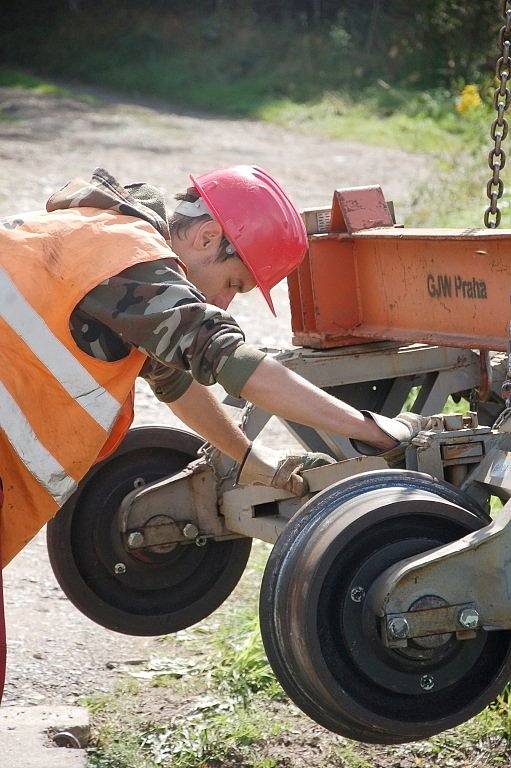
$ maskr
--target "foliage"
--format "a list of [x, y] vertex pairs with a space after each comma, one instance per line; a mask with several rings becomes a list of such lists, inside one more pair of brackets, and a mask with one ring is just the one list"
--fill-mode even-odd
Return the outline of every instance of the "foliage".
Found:
[[[8, 8], [8, 20], [0, 31], [0, 58], [10, 67], [6, 85], [14, 84], [12, 64], [46, 76], [75, 80], [141, 96], [154, 96], [172, 104], [220, 113], [266, 119], [299, 130], [311, 131], [336, 138], [357, 138], [363, 134], [364, 141], [424, 152], [458, 152], [481, 142], [482, 126], [488, 124], [497, 30], [501, 19], [494, 0], [468, 4], [453, 0], [426, 0], [418, 5], [402, 0], [369, 0], [367, 4], [352, 0], [289, 0], [278, 4], [260, 0], [231, 3], [214, 0], [195, 2], [111, 2], [106, 16], [103, 4], [92, 0], [53, 1], [35, 7], [27, 18], [22, 3]], [[18, 83], [32, 87], [31, 76], [18, 74]]]
[[268, 663], [261, 639], [257, 614], [250, 605], [243, 610], [238, 611], [231, 620], [227, 619], [219, 629], [215, 639], [218, 653], [212, 672], [212, 678], [218, 689], [242, 701], [246, 708], [253, 695], [263, 693], [268, 697], [277, 699], [283, 697], [283, 693], [274, 676]]
[[276, 724], [268, 729], [268, 720], [263, 712], [257, 713], [234, 709], [213, 699], [208, 705], [201, 707], [199, 711], [189, 714], [183, 719], [174, 723], [168, 727], [151, 726], [141, 734], [141, 748], [157, 765], [168, 764], [175, 768], [193, 768], [223, 761], [228, 758], [238, 764], [247, 764], [244, 758], [250, 754], [252, 745], [278, 733], [279, 729]]
[[4, 68], [0, 68], [0, 87], [17, 88], [22, 88], [38, 94], [47, 95], [69, 95], [69, 90], [55, 84], [16, 69]]
[[478, 85], [470, 84], [464, 87], [456, 103], [456, 109], [461, 114], [469, 114], [481, 108], [483, 103], [480, 95]]
[[459, 0], [425, 0], [417, 5], [404, 0], [368, 0], [368, 4], [353, 0], [307, 0], [272, 3], [257, 0], [234, 3], [208, 0], [195, 3], [173, 2], [110, 2], [108, 15], [104, 11], [104, 4], [93, 0], [65, 2], [52, 1], [23, 11], [23, 2], [8, 8], [0, 36], [0, 55], [5, 63], [20, 65], [33, 71], [105, 85], [130, 92], [157, 96], [178, 103], [237, 114], [252, 114], [265, 105], [283, 97], [299, 103], [322, 99], [323, 94], [340, 90], [357, 95], [380, 80], [410, 88], [450, 87], [460, 83], [481, 83], [490, 76], [496, 51], [496, 32], [501, 20], [494, 0], [464, 3]]

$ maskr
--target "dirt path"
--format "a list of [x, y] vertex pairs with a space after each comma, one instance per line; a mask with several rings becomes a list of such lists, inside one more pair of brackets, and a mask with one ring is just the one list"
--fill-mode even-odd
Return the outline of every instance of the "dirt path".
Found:
[[[123, 182], [150, 181], [172, 193], [186, 188], [188, 171], [198, 172], [236, 163], [249, 162], [268, 167], [284, 184], [301, 207], [329, 204], [335, 187], [381, 183], [388, 198], [393, 198], [401, 217], [419, 180], [427, 178], [429, 159], [391, 150], [307, 136], [262, 123], [178, 114], [159, 106], [142, 106], [110, 97], [90, 103], [73, 99], [32, 95], [24, 91], [0, 89], [0, 106], [7, 120], [0, 120], [0, 215], [43, 207], [48, 195], [75, 175], [87, 178], [94, 167], [103, 165]], [[56, 583], [48, 563], [43, 535], [39, 535], [5, 571], [9, 661], [4, 704], [59, 703], [70, 701], [87, 692], [108, 689], [116, 673], [109, 668], [111, 662], [147, 657], [158, 641], [126, 637], [101, 629], [80, 615], [65, 598]], [[269, 346], [289, 346], [290, 326], [286, 287], [283, 283], [273, 291], [279, 318], [275, 322], [259, 296], [239, 297], [232, 309], [251, 342]], [[136, 423], [175, 423], [167, 409], [154, 401], [144, 386], [139, 386]]]

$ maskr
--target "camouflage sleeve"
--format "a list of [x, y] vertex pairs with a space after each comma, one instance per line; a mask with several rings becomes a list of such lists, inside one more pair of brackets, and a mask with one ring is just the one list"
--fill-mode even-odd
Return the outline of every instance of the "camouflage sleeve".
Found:
[[148, 383], [156, 397], [161, 401], [167, 403], [172, 403], [179, 399], [187, 391], [193, 380], [192, 375], [188, 372], [162, 365], [157, 361], [149, 357], [140, 374]]
[[[233, 318], [221, 309], [206, 303], [205, 297], [184, 277], [174, 259], [163, 259], [157, 261], [138, 264], [96, 286], [80, 303], [79, 308], [114, 331], [126, 343], [138, 347], [163, 366], [189, 372], [200, 384], [209, 385], [219, 382], [231, 394], [236, 395], [265, 355], [256, 348], [246, 344], [243, 332]], [[227, 376], [221, 376], [225, 366]]]

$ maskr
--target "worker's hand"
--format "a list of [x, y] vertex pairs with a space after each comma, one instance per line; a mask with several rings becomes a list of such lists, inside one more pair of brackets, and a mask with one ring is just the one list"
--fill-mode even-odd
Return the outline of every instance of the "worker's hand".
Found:
[[297, 496], [304, 496], [308, 491], [308, 487], [304, 478], [300, 476], [299, 472], [335, 462], [334, 458], [322, 453], [283, 451], [276, 451], [265, 446], [252, 444], [239, 469], [237, 481], [241, 485], [256, 484], [270, 486], [288, 491]]
[[353, 447], [360, 453], [364, 455], [380, 455], [392, 451], [406, 447], [417, 434], [422, 430], [428, 428], [429, 418], [416, 414], [408, 412], [404, 412], [392, 418], [368, 411], [361, 410], [366, 419], [371, 419], [379, 428], [383, 434], [394, 441], [394, 445], [388, 449], [384, 450], [363, 441], [352, 439], [350, 441]]

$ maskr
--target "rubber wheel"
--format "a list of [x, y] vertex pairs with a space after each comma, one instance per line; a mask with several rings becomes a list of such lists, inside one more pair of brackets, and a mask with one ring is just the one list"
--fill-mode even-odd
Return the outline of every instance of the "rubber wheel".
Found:
[[[452, 486], [419, 473], [396, 470], [373, 472], [338, 483], [314, 497], [290, 522], [276, 544], [267, 563], [261, 589], [260, 618], [263, 641], [272, 668], [289, 697], [316, 722], [334, 732], [359, 741], [391, 744], [425, 738], [465, 721], [489, 704], [511, 678], [511, 633], [480, 631], [474, 640], [459, 641], [454, 634], [441, 647], [430, 650], [421, 648], [389, 649], [381, 642], [379, 622], [365, 597], [378, 576], [395, 563], [458, 538], [489, 523], [488, 517], [471, 499]], [[434, 688], [424, 691], [424, 681], [433, 680]]]
[[[251, 539], [247, 538], [208, 543], [202, 547], [185, 543], [164, 554], [151, 553], [137, 554], [126, 549], [118, 526], [118, 509], [123, 498], [140, 478], [149, 483], [179, 471], [195, 457], [202, 440], [190, 434], [166, 428], [141, 428], [132, 430], [121, 448], [85, 478], [78, 490], [47, 526], [47, 541], [50, 560], [56, 578], [67, 597], [87, 617], [106, 628], [129, 635], [161, 635], [179, 631], [200, 621], [216, 610], [230, 594], [243, 574], [251, 549]], [[116, 572], [118, 563], [126, 567], [124, 572]]]

